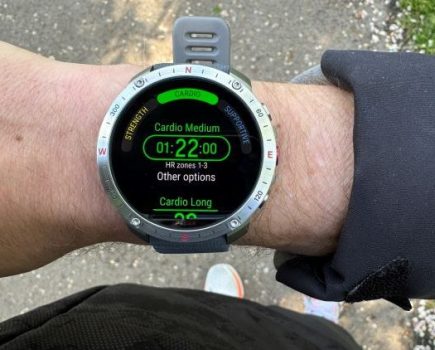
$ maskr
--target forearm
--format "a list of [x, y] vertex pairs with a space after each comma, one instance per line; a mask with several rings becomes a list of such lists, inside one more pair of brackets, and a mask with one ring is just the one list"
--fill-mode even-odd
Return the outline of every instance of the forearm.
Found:
[[279, 151], [279, 164], [277, 172], [276, 182], [272, 188], [270, 199], [251, 226], [248, 234], [243, 241], [249, 244], [274, 248], [296, 254], [323, 255], [333, 251], [339, 236], [339, 231], [346, 215], [353, 178], [353, 134], [354, 106], [353, 95], [331, 86], [315, 86], [269, 83], [254, 83], [254, 89], [257, 95], [269, 108], [276, 128]]
[[[96, 171], [94, 151], [99, 124], [109, 102], [128, 80], [128, 76], [135, 73], [126, 66], [104, 68], [54, 62], [5, 44], [0, 44], [0, 84], [1, 88], [0, 101], [0, 218], [0, 275], [12, 274], [38, 267], [80, 247], [102, 241], [128, 239], [128, 235], [115, 236], [123, 229], [116, 219], [108, 217], [112, 214], [110, 205], [100, 190]], [[113, 230], [109, 229], [111, 222]]]
[[[132, 66], [84, 66], [54, 62], [0, 43], [1, 68], [0, 84], [2, 91], [0, 98], [0, 267], [0, 274], [5, 275], [28, 270], [44, 264], [74, 249], [103, 241], [139, 241], [126, 227], [106, 197], [100, 185], [95, 158], [95, 147], [98, 130], [103, 117], [112, 100], [141, 68]], [[239, 243], [284, 249], [294, 253], [323, 254], [333, 250], [347, 207], [353, 171], [352, 131], [353, 117], [353, 96], [332, 87], [304, 87], [287, 84], [255, 83], [254, 89], [260, 99], [268, 105], [277, 128], [280, 159], [278, 175], [269, 200], [259, 216], [252, 221], [248, 235]]]

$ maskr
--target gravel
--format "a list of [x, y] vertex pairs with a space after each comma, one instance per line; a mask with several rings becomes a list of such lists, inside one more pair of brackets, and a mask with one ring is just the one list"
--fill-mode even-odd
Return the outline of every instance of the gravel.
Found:
[[[398, 50], [403, 32], [392, 20], [392, 6], [389, 1], [297, 0], [256, 0], [232, 0], [219, 3], [208, 0], [189, 1], [149, 0], [106, 0], [102, 1], [68, 0], [0, 0], [0, 39], [57, 60], [90, 64], [132, 63], [145, 66], [153, 62], [171, 61], [171, 28], [173, 19], [181, 15], [220, 15], [231, 23], [233, 38], [233, 66], [254, 79], [287, 82], [295, 75], [318, 62], [326, 48], [345, 49]], [[75, 252], [45, 267], [29, 273], [1, 279], [0, 288], [2, 299], [0, 310], [0, 321], [77, 291], [97, 285], [130, 282], [166, 287], [202, 288], [207, 270], [213, 263], [226, 262], [236, 267], [244, 281], [248, 298], [264, 304], [276, 304], [301, 311], [301, 294], [275, 282], [271, 251], [262, 249], [233, 248], [231, 252], [223, 254], [168, 256], [158, 255], [148, 248], [124, 244], [104, 244]], [[407, 349], [410, 345], [407, 323], [407, 314], [383, 301], [345, 306], [341, 322], [366, 349]]]

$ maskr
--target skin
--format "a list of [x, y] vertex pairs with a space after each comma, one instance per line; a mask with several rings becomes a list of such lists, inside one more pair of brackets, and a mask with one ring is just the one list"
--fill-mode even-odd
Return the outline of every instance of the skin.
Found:
[[[48, 263], [75, 249], [106, 241], [113, 241], [143, 244], [126, 226], [107, 198], [100, 183], [96, 161], [96, 139], [101, 122], [110, 104], [134, 75], [144, 68], [129, 65], [107, 66], [93, 66], [56, 62], [0, 42], [0, 188], [0, 277], [32, 270]], [[237, 244], [275, 248], [295, 254], [324, 255], [334, 251], [347, 210], [353, 177], [353, 95], [333, 87], [255, 82], [253, 87], [257, 97], [268, 106], [277, 129], [280, 159], [277, 179], [271, 191], [270, 198], [260, 213], [253, 219], [248, 232]]]

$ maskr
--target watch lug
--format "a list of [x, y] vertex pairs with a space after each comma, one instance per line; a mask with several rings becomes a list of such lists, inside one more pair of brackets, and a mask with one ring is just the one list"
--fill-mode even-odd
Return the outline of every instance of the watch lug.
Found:
[[239, 228], [232, 232], [227, 235], [227, 240], [229, 244], [231, 244], [246, 234], [248, 230], [249, 226], [249, 221], [248, 223]]
[[152, 71], [153, 66], [151, 66], [147, 68], [137, 74], [131, 78], [130, 82], [134, 81], [136, 79], [140, 76], [150, 72], [151, 71]]
[[251, 80], [245, 75], [239, 71], [233, 68], [231, 68], [230, 72], [230, 76], [231, 75], [241, 80], [252, 90]]
[[150, 71], [154, 71], [168, 66], [173, 65], [172, 63], [160, 63], [158, 64], [154, 64], [154, 65], [150, 67]]
[[153, 71], [167, 66], [171, 65], [173, 64], [167, 63], [161, 63], [159, 64], [155, 64], [145, 69], [134, 76], [130, 81], [130, 82], [135, 80], [136, 79], [140, 76], [148, 73]]

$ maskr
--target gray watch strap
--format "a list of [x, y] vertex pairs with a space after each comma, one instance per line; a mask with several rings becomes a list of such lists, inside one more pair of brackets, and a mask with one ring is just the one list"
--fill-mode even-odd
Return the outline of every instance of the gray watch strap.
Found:
[[217, 17], [182, 17], [176, 20], [173, 30], [173, 47], [174, 63], [187, 63], [211, 65], [226, 72], [230, 72], [230, 58], [231, 40], [230, 29], [226, 21]]
[[[216, 68], [226, 72], [230, 71], [230, 30], [228, 24], [222, 19], [215, 17], [181, 17], [175, 21], [173, 32], [173, 47], [174, 63], [186, 63], [212, 65]], [[219, 237], [206, 241], [189, 243], [165, 241], [149, 235], [149, 242], [157, 252], [169, 254], [224, 252], [228, 251], [229, 247], [226, 234]], [[153, 67], [158, 69], [158, 66]]]
[[229, 245], [227, 241], [226, 236], [221, 236], [207, 241], [201, 242], [186, 243], [178, 242], [172, 242], [163, 240], [150, 236], [149, 238], [149, 242], [154, 248], [157, 252], [167, 254], [177, 254], [200, 253], [223, 252], [228, 251]]

